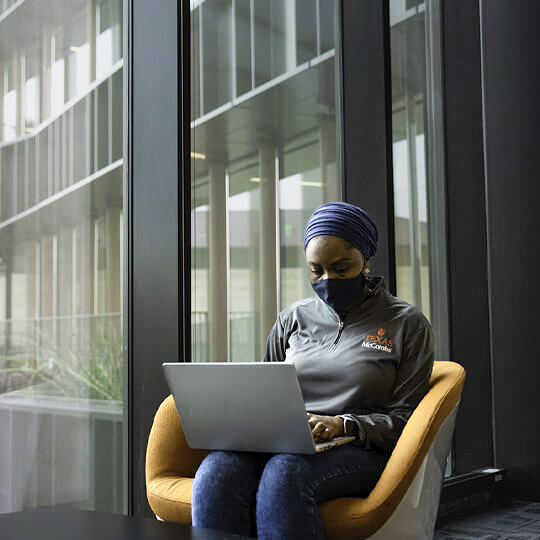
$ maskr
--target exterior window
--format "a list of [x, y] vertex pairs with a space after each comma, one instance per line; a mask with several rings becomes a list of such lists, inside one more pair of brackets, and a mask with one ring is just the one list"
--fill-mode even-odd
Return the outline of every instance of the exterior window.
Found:
[[[442, 258], [445, 250], [440, 244], [445, 235], [439, 235], [436, 229], [439, 216], [444, 216], [444, 201], [437, 195], [444, 187], [443, 174], [437, 167], [442, 160], [441, 95], [437, 82], [440, 78], [441, 68], [436, 41], [440, 26], [438, 4], [436, 0], [427, 2], [390, 1], [392, 93], [392, 121], [396, 262], [397, 292], [400, 297], [418, 306], [435, 325], [439, 322], [432, 317], [432, 311], [444, 300], [446, 280], [441, 277], [439, 270], [446, 265]], [[431, 242], [430, 238], [437, 238], [437, 242]], [[435, 291], [437, 298], [431, 298]]]
[[120, 60], [122, 47], [122, 4], [120, 0], [98, 0], [97, 5], [96, 26], [97, 30], [96, 43], [96, 76], [99, 80], [110, 71], [113, 65]]
[[14, 64], [11, 62], [7, 62], [2, 66], [3, 84], [1, 85], [3, 88], [2, 110], [3, 140], [10, 140], [16, 136], [17, 120], [17, 108], [15, 84], [16, 77]]
[[59, 113], [63, 107], [65, 100], [65, 60], [64, 37], [64, 29], [60, 28], [51, 36], [51, 46], [50, 50], [51, 54], [50, 81], [51, 79], [51, 110], [52, 114]]
[[86, 9], [77, 16], [66, 30], [68, 37], [66, 45], [67, 65], [67, 83], [68, 101], [77, 96], [81, 95], [88, 86], [90, 79], [90, 45], [88, 33], [88, 10]]
[[32, 133], [34, 129], [40, 122], [40, 105], [41, 68], [41, 60], [40, 49], [35, 43], [26, 53], [24, 61], [25, 71], [24, 94], [25, 105], [24, 106], [25, 128], [25, 133]]
[[390, 2], [392, 100], [392, 127], [396, 260], [397, 295], [412, 304], [418, 306], [431, 321], [437, 346], [437, 360], [447, 360], [449, 354], [446, 257], [446, 237], [444, 185], [440, 43], [440, 0], [418, 1], [394, 0]]
[[0, 512], [55, 506], [119, 512], [125, 511], [124, 419], [122, 278], [123, 130], [122, 108], [123, 92], [121, 36], [122, 1], [63, 3], [63, 10], [53, 9], [46, 0], [11, 3], [0, 14], [0, 136], [0, 433]]
[[207, 0], [191, 3], [192, 95], [192, 341], [193, 361], [258, 361], [262, 359], [267, 337], [279, 311], [291, 303], [312, 294], [306, 275], [303, 251], [303, 232], [306, 220], [317, 205], [341, 198], [337, 175], [336, 98], [335, 91], [334, 0], [278, 0], [270, 2], [251, 2], [247, 0]]

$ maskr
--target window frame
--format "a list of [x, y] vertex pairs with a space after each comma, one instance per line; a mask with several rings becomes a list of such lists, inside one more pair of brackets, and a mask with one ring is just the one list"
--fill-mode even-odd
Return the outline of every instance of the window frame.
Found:
[[124, 9], [126, 62], [124, 116], [126, 168], [124, 174], [125, 241], [124, 300], [126, 346], [125, 379], [127, 402], [125, 409], [126, 447], [125, 465], [127, 469], [128, 493], [127, 509], [129, 514], [152, 516], [146, 499], [145, 470], [146, 444], [155, 413], [163, 399], [170, 393], [161, 366], [162, 362], [189, 358], [189, 313], [189, 222], [186, 207], [189, 203], [189, 83], [189, 38], [189, 4], [187, 0], [150, 3], [145, 0], [125, 0]]
[[[339, 119], [341, 130], [341, 169], [343, 201], [363, 207], [377, 223], [379, 248], [373, 262], [372, 272], [385, 277], [387, 287], [393, 295], [396, 289], [393, 176], [391, 139], [392, 135], [389, 8], [388, 1], [356, 0], [352, 2], [341, 0], [337, 3], [339, 31], [335, 33], [340, 37], [338, 51], [340, 86]], [[364, 125], [370, 126], [370, 131], [357, 128]], [[367, 74], [371, 84], [365, 84]]]

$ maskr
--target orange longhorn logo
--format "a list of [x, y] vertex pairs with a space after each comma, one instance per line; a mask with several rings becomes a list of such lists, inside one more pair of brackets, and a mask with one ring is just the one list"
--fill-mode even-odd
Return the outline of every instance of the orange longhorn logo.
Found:
[[385, 333], [385, 329], [383, 328], [379, 328], [377, 331], [378, 336], [382, 337]]

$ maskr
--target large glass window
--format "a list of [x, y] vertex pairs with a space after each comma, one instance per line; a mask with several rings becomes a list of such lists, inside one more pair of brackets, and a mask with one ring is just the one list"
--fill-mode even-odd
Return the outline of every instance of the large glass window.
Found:
[[392, 101], [392, 131], [396, 256], [397, 295], [420, 308], [430, 320], [435, 334], [437, 360], [448, 360], [448, 344], [445, 203], [443, 144], [440, 42], [440, 0], [390, 0]]
[[442, 111], [439, 0], [420, 1], [394, 0], [390, 2], [392, 94], [392, 126], [396, 252], [396, 270], [398, 295], [419, 307], [439, 327], [442, 321], [434, 320], [433, 311], [441, 313], [440, 304], [445, 304], [446, 286], [445, 270], [444, 189], [443, 147], [442, 140]]
[[425, 11], [423, 2], [391, 1], [390, 6], [391, 19], [392, 75], [392, 121], [395, 224], [396, 236], [396, 266], [397, 292], [400, 297], [420, 307], [429, 318], [430, 310], [428, 220], [426, 184], [426, 133], [425, 110], [426, 106]]
[[61, 9], [46, 0], [12, 3], [0, 13], [0, 228], [0, 468], [0, 513], [32, 508], [57, 506], [120, 512], [125, 511], [124, 423], [122, 305], [123, 161], [121, 23], [122, 0], [63, 2]]
[[341, 197], [337, 175], [337, 158], [335, 72], [334, 0], [274, 0], [270, 2], [243, 0], [191, 1], [192, 95], [192, 348], [194, 361], [257, 361], [262, 358], [267, 336], [280, 310], [295, 301], [312, 294], [306, 275], [303, 251], [303, 232], [306, 220], [316, 206]]

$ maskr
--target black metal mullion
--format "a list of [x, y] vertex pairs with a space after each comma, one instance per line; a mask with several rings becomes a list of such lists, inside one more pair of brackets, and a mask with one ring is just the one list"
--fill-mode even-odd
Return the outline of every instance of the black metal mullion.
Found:
[[169, 392], [161, 364], [166, 361], [177, 361], [185, 353], [182, 341], [184, 327], [185, 281], [179, 263], [185, 264], [183, 244], [186, 233], [183, 207], [185, 200], [179, 179], [184, 177], [186, 156], [178, 157], [186, 135], [179, 131], [179, 121], [184, 121], [184, 106], [179, 108], [182, 80], [179, 73], [178, 53], [180, 22], [185, 25], [185, 3], [131, 0], [129, 18], [128, 57], [128, 172], [128, 251], [128, 321], [128, 402], [129, 512], [136, 515], [151, 515], [146, 499], [145, 478], [145, 459], [147, 439], [157, 407]]
[[396, 289], [395, 260], [395, 239], [392, 152], [390, 44], [389, 3], [369, 0], [342, 1], [338, 2], [338, 68], [341, 82], [338, 107], [341, 130], [341, 174], [343, 185], [343, 199], [365, 209], [377, 224], [379, 235], [379, 247], [373, 263], [372, 273], [385, 276], [389, 290], [394, 294]]
[[179, 280], [183, 283], [182, 308], [179, 313], [179, 334], [183, 356], [182, 361], [191, 362], [191, 129], [190, 125], [191, 113], [191, 31], [190, 4], [188, 0], [182, 0], [179, 12], [179, 33], [178, 56], [179, 60], [178, 71], [180, 81], [179, 92], [180, 101], [178, 122], [180, 139], [179, 154], [179, 169], [181, 173], [179, 177], [179, 208], [183, 214], [178, 219], [179, 227]]

